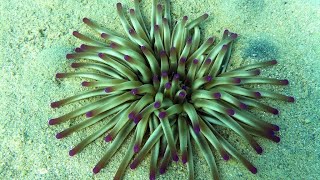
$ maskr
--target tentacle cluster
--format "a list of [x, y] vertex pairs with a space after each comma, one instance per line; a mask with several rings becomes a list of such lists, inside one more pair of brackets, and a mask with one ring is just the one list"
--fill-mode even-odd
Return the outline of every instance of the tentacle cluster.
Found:
[[[88, 118], [80, 123], [72, 126], [56, 135], [58, 139], [65, 137], [76, 131], [86, 128], [100, 121], [109, 121], [103, 127], [83, 140], [68, 153], [72, 156], [84, 149], [87, 145], [105, 134], [105, 142], [112, 142], [108, 150], [92, 171], [97, 174], [108, 162], [130, 133], [134, 134], [130, 147], [124, 157], [114, 179], [119, 179], [123, 176], [126, 166], [135, 169], [147, 154], [151, 152], [150, 173], [150, 179], [155, 179], [157, 172], [163, 174], [171, 161], [178, 161], [180, 156], [183, 164], [188, 164], [189, 178], [193, 180], [194, 176], [192, 150], [192, 140], [196, 143], [201, 150], [211, 170], [213, 179], [218, 179], [219, 175], [212, 151], [217, 151], [223, 159], [227, 160], [232, 157], [238, 160], [249, 170], [253, 173], [258, 172], [255, 167], [219, 134], [216, 127], [221, 126], [232, 130], [247, 141], [258, 154], [262, 154], [262, 149], [253, 136], [260, 136], [279, 143], [280, 139], [275, 133], [280, 130], [278, 126], [264, 121], [254, 116], [249, 110], [253, 107], [277, 116], [278, 110], [259, 101], [263, 97], [293, 102], [295, 98], [269, 91], [252, 88], [250, 84], [288, 85], [288, 80], [282, 80], [260, 77], [260, 69], [277, 64], [276, 60], [267, 61], [228, 70], [232, 46], [238, 35], [225, 30], [220, 42], [214, 44], [214, 38], [210, 37], [201, 43], [199, 24], [209, 17], [205, 14], [189, 22], [187, 15], [173, 24], [171, 17], [169, 0], [165, 0], [165, 5], [158, 4], [153, 0], [151, 19], [151, 30], [147, 29], [139, 8], [139, 0], [134, 0], [135, 8], [129, 10], [129, 22], [125, 16], [121, 2], [116, 5], [121, 22], [128, 37], [126, 38], [100, 26], [87, 18], [82, 19], [84, 23], [101, 35], [98, 41], [76, 31], [72, 34], [84, 42], [80, 47], [75, 49], [75, 53], [66, 55], [67, 59], [80, 60], [71, 64], [72, 68], [79, 68], [88, 70], [65, 73], [56, 73], [56, 79], [75, 77], [86, 78], [91, 80], [82, 82], [82, 86], [92, 89], [81, 94], [75, 95], [50, 104], [54, 108], [78, 101], [94, 97], [101, 97], [95, 101], [62, 116], [49, 121], [50, 125], [58, 124], [82, 115]], [[112, 118], [107, 119], [112, 114]]]

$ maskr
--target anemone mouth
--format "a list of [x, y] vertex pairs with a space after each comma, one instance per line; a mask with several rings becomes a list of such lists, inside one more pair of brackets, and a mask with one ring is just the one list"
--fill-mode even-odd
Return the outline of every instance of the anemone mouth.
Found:
[[[280, 142], [280, 138], [275, 134], [280, 130], [278, 126], [264, 121], [256, 117], [250, 110], [254, 108], [275, 115], [279, 115], [279, 110], [261, 102], [261, 98], [268, 98], [291, 102], [295, 101], [293, 97], [251, 87], [252, 84], [288, 85], [290, 81], [270, 78], [260, 77], [260, 69], [277, 64], [276, 60], [266, 61], [240, 67], [230, 70], [231, 50], [238, 35], [225, 29], [220, 42], [216, 43], [212, 36], [201, 43], [199, 24], [210, 16], [206, 13], [191, 21], [185, 16], [173, 25], [171, 17], [169, 0], [165, 1], [165, 5], [157, 4], [156, 0], [152, 0], [151, 28], [147, 29], [139, 8], [139, 0], [134, 0], [134, 9], [129, 10], [129, 20], [125, 17], [122, 3], [117, 3], [116, 7], [121, 22], [128, 37], [123, 37], [107, 29], [102, 28], [96, 23], [87, 18], [82, 19], [84, 23], [99, 34], [103, 41], [93, 39], [77, 31], [72, 32], [74, 36], [85, 43], [75, 49], [75, 53], [69, 54], [65, 58], [80, 61], [71, 64], [71, 68], [87, 70], [64, 73], [57, 73], [56, 78], [60, 79], [74, 77], [86, 78], [81, 85], [91, 90], [51, 103], [51, 108], [56, 108], [85, 99], [94, 99], [96, 100], [62, 116], [50, 120], [48, 124], [53, 125], [68, 121], [79, 116], [85, 115], [88, 119], [72, 126], [56, 135], [57, 140], [63, 138], [72, 133], [96, 124], [100, 121], [107, 121], [106, 125], [80, 142], [68, 154], [73, 157], [89, 144], [105, 134], [105, 142], [112, 142], [105, 154], [92, 170], [94, 174], [101, 171], [120, 147], [130, 133], [134, 134], [127, 152], [120, 165], [115, 175], [114, 179], [121, 179], [128, 165], [131, 169], [136, 169], [147, 154], [151, 153], [150, 170], [150, 179], [156, 179], [157, 173], [164, 174], [171, 162], [181, 160], [183, 164], [188, 163], [189, 178], [194, 178], [192, 141], [198, 146], [209, 165], [213, 179], [219, 179], [219, 175], [212, 151], [217, 151], [225, 161], [234, 158], [241, 162], [253, 174], [257, 173], [257, 169], [228, 142], [219, 132], [216, 127], [220, 126], [228, 128], [245, 140], [259, 155], [264, 151], [254, 138], [258, 136], [263, 137], [275, 142]], [[88, 60], [83, 63], [81, 59]]]

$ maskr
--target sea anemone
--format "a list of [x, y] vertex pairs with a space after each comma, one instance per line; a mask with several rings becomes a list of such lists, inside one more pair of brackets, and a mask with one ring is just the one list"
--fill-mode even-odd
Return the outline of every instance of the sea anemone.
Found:
[[215, 39], [211, 37], [201, 42], [199, 24], [209, 17], [207, 13], [189, 22], [187, 15], [176, 22], [172, 22], [170, 10], [170, 1], [166, 0], [164, 5], [157, 4], [156, 0], [152, 0], [151, 27], [149, 31], [142, 17], [139, 7], [139, 0], [134, 0], [134, 9], [129, 10], [129, 22], [125, 17], [123, 8], [121, 3], [117, 3], [116, 7], [127, 38], [100, 26], [88, 18], [84, 18], [83, 22], [100, 35], [100, 40], [93, 39], [76, 31], [72, 32], [74, 36], [86, 43], [75, 49], [75, 53], [67, 54], [66, 58], [80, 61], [71, 64], [74, 69], [82, 68], [88, 70], [55, 74], [58, 79], [73, 77], [87, 78], [91, 80], [82, 82], [82, 86], [92, 89], [50, 104], [53, 109], [71, 103], [86, 99], [96, 100], [62, 116], [49, 120], [49, 125], [54, 125], [85, 115], [88, 119], [76, 124], [57, 134], [56, 138], [60, 139], [67, 136], [76, 131], [89, 127], [100, 121], [108, 121], [105, 125], [82, 141], [69, 152], [70, 156], [77, 154], [89, 144], [105, 134], [105, 142], [112, 142], [105, 154], [92, 170], [95, 174], [101, 171], [127, 138], [133, 134], [129, 147], [113, 179], [119, 179], [123, 176], [127, 166], [134, 170], [149, 152], [151, 156], [149, 178], [154, 180], [158, 171], [162, 175], [171, 161], [179, 161], [180, 156], [183, 164], [187, 164], [190, 179], [194, 179], [193, 150], [192, 145], [193, 141], [198, 146], [208, 164], [213, 179], [218, 179], [219, 175], [213, 154], [215, 150], [225, 161], [232, 157], [239, 161], [252, 173], [257, 173], [257, 169], [228, 142], [219, 132], [219, 127], [230, 129], [248, 142], [257, 153], [261, 154], [263, 150], [254, 137], [260, 136], [279, 143], [280, 139], [275, 133], [280, 130], [278, 126], [264, 121], [254, 115], [251, 110], [253, 108], [276, 115], [280, 112], [276, 109], [260, 101], [264, 97], [293, 103], [295, 98], [267, 90], [256, 89], [251, 84], [288, 85], [288, 80], [282, 80], [257, 76], [261, 73], [259, 69], [277, 64], [276, 60], [266, 61], [231, 69], [229, 65], [232, 46], [238, 35], [225, 30], [220, 42], [214, 44]]

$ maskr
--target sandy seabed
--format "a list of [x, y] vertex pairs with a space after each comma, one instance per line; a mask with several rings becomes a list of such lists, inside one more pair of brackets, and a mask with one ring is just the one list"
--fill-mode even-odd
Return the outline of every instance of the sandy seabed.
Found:
[[[102, 156], [108, 146], [101, 139], [89, 146], [82, 152], [74, 157], [69, 157], [68, 152], [74, 145], [94, 130], [90, 129], [61, 140], [55, 139], [55, 134], [71, 125], [71, 122], [49, 128], [47, 120], [69, 111], [74, 107], [68, 107], [56, 110], [50, 108], [49, 103], [84, 90], [79, 85], [80, 79], [56, 80], [54, 76], [56, 72], [64, 72], [70, 69], [70, 61], [65, 59], [65, 55], [81, 43], [71, 35], [75, 29], [85, 33], [89, 30], [82, 22], [82, 17], [88, 17], [113, 30], [123, 30], [114, 6], [119, 0], [86, 0], [74, 1], [70, 0], [32, 1], [13, 0], [7, 1], [1, 0], [0, 5], [0, 110], [0, 179], [112, 179], [127, 146], [126, 144], [99, 174], [93, 175], [92, 168]], [[179, 0], [171, 2], [173, 17], [180, 18], [187, 14], [191, 20], [206, 12], [210, 15], [208, 20], [201, 25], [204, 37], [214, 36], [219, 37], [226, 28], [239, 34], [232, 57], [234, 65], [276, 58], [279, 64], [262, 72], [266, 76], [290, 79], [290, 85], [286, 87], [275, 87], [274, 90], [296, 97], [295, 104], [273, 101], [269, 102], [282, 110], [279, 116], [263, 116], [267, 121], [278, 124], [280, 128], [281, 143], [277, 144], [265, 140], [259, 139], [265, 151], [262, 155], [257, 155], [240, 139], [236, 147], [258, 167], [258, 173], [253, 175], [237, 162], [232, 160], [226, 163], [218, 158], [217, 163], [222, 179], [316, 179], [320, 177], [320, 119], [319, 115], [320, 97], [320, 0], [191, 0], [193, 1]], [[171, 165], [166, 173], [158, 179], [187, 179], [187, 169], [180, 163]], [[200, 153], [195, 153], [196, 179], [210, 179], [209, 168]], [[134, 171], [127, 169], [125, 179], [148, 179], [148, 158]], [[151, 0], [142, 0], [142, 11], [149, 18]], [[131, 8], [134, 2], [127, 0], [120, 1]]]

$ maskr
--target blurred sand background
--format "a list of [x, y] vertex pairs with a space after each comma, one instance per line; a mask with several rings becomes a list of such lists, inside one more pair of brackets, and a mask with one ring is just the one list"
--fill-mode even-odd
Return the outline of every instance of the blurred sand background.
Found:
[[[95, 129], [90, 129], [61, 140], [55, 138], [56, 133], [70, 126], [69, 122], [61, 125], [49, 127], [47, 123], [48, 119], [62, 115], [75, 107], [70, 106], [56, 110], [51, 109], [49, 103], [82, 91], [79, 79], [69, 79], [58, 82], [54, 77], [56, 72], [64, 72], [70, 69], [70, 63], [64, 56], [82, 43], [71, 35], [75, 29], [85, 33], [90, 31], [82, 22], [82, 17], [88, 17], [113, 30], [123, 32], [115, 7], [118, 0], [53, 0], [49, 1], [35, 0], [13, 0], [7, 1], [1, 0], [0, 5], [0, 145], [0, 179], [112, 179], [125, 149], [126, 144], [99, 174], [93, 175], [92, 168], [103, 155], [108, 145], [100, 139], [89, 146], [82, 152], [74, 157], [69, 157], [68, 152], [74, 145]], [[219, 38], [225, 28], [239, 34], [232, 58], [234, 66], [276, 58], [280, 64], [263, 71], [263, 75], [289, 79], [290, 85], [286, 87], [274, 87], [273, 90], [295, 96], [297, 102], [293, 104], [276, 101], [269, 101], [281, 110], [280, 116], [260, 115], [268, 121], [278, 124], [281, 128], [280, 135], [282, 141], [278, 144], [259, 139], [265, 151], [262, 155], [256, 155], [242, 139], [235, 137], [236, 148], [257, 166], [258, 172], [255, 176], [234, 160], [225, 163], [217, 157], [218, 166], [222, 179], [318, 179], [320, 175], [320, 115], [320, 45], [320, 0], [178, 0], [172, 2], [173, 17], [180, 18], [187, 14], [191, 20], [206, 12], [210, 15], [208, 20], [201, 25], [205, 38], [213, 35]], [[158, 179], [187, 179], [187, 169], [180, 163], [171, 165], [166, 174]], [[208, 179], [210, 175], [206, 160], [197, 152], [195, 156], [196, 175], [197, 179]], [[148, 179], [148, 158], [134, 171], [127, 169], [125, 179]], [[142, 10], [148, 19], [152, 0], [142, 0]], [[133, 7], [133, 2], [129, 0], [120, 0], [127, 7]]]

